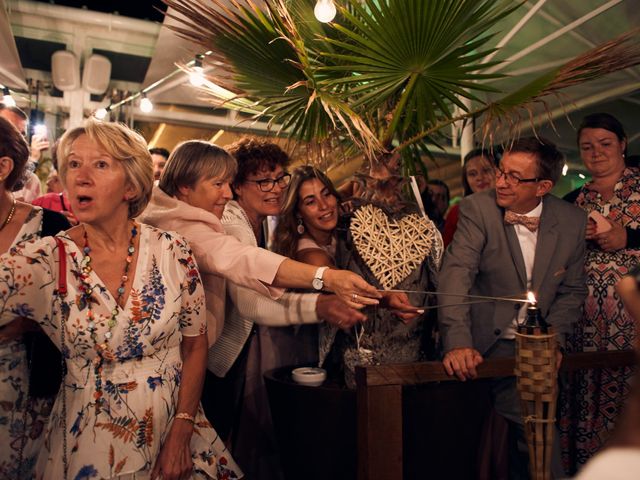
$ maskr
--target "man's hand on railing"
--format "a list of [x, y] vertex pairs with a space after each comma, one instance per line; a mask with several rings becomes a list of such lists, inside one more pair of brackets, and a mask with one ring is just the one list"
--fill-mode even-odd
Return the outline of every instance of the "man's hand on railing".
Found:
[[443, 360], [443, 365], [448, 375], [453, 376], [454, 374], [462, 381], [469, 379], [475, 379], [477, 376], [477, 372], [476, 367], [483, 362], [483, 358], [477, 350], [467, 347], [455, 348], [446, 353]]

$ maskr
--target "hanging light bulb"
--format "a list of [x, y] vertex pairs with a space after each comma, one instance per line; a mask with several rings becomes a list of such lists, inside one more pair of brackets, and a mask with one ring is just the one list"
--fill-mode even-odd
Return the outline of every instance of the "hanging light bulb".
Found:
[[142, 94], [142, 97], [140, 103], [140, 110], [145, 113], [148, 113], [152, 111], [154, 106], [153, 105], [153, 104], [149, 98], [147, 98], [146, 94]]
[[202, 86], [205, 82], [203, 65], [203, 55], [199, 54], [195, 56], [194, 63], [192, 70], [189, 75], [190, 82], [193, 86], [198, 87]]
[[3, 103], [8, 107], [15, 107], [16, 103], [14, 99], [11, 95], [9, 88], [5, 86], [3, 89]]
[[317, 20], [323, 23], [331, 22], [335, 17], [337, 12], [336, 7], [333, 0], [318, 0], [315, 6], [314, 10], [314, 14]]
[[94, 112], [94, 117], [99, 120], [103, 120], [107, 115], [110, 109], [110, 107], [106, 107], [108, 108], [100, 108]]
[[569, 168], [567, 163], [565, 163], [562, 169], [562, 175], [565, 176], [567, 175], [568, 171]]

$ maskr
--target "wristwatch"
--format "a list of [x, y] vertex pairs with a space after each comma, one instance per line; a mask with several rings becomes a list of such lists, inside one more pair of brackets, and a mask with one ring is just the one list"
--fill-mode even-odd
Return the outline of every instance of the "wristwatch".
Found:
[[326, 266], [322, 266], [324, 267], [319, 267], [316, 271], [314, 275], [314, 278], [312, 282], [312, 285], [315, 290], [320, 291], [322, 290], [324, 286], [323, 276], [324, 272], [329, 268]]

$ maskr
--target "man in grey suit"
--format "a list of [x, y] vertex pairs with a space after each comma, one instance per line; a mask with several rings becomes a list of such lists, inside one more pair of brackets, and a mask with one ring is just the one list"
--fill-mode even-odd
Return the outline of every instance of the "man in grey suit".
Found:
[[[586, 215], [582, 210], [549, 194], [560, 175], [564, 163], [562, 155], [551, 142], [530, 137], [517, 140], [504, 154], [497, 172], [496, 189], [469, 196], [460, 202], [460, 215], [456, 233], [445, 255], [439, 278], [439, 293], [525, 298], [527, 291], [533, 291], [544, 319], [558, 331], [558, 340], [561, 345], [573, 322], [578, 320], [587, 292], [584, 274], [585, 237]], [[448, 374], [463, 380], [476, 378], [476, 368], [485, 358], [515, 355], [515, 326], [524, 320], [524, 304], [495, 301], [470, 305], [454, 305], [465, 301], [463, 297], [440, 295], [439, 325], [444, 347], [443, 364]], [[518, 448], [510, 451], [510, 478], [527, 478], [527, 456], [519, 404], [514, 377], [495, 380], [492, 386], [495, 410], [509, 421], [519, 437]]]

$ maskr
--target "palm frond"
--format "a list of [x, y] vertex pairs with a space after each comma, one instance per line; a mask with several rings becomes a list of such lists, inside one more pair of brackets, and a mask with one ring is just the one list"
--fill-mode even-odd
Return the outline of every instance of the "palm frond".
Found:
[[623, 34], [612, 40], [590, 50], [561, 66], [546, 73], [499, 100], [487, 105], [481, 128], [483, 141], [487, 140], [491, 143], [497, 138], [511, 139], [518, 136], [523, 125], [523, 119], [533, 120], [533, 111], [541, 109], [551, 117], [546, 98], [552, 96], [558, 96], [562, 90], [599, 78], [605, 75], [640, 65], [640, 44], [637, 39], [640, 34], [640, 29], [637, 28]]
[[[440, 131], [454, 122], [463, 121], [484, 114], [481, 133], [492, 140], [494, 136], [512, 137], [536, 108], [548, 111], [547, 100], [563, 89], [640, 63], [640, 47], [634, 39], [640, 33], [635, 30], [590, 51], [560, 67], [550, 71], [496, 101], [486, 104], [479, 97], [479, 92], [495, 91], [485, 81], [503, 75], [487, 73], [487, 68], [497, 62], [481, 63], [492, 51], [489, 41], [502, 20], [522, 4], [524, 0], [340, 0], [338, 20], [328, 25], [309, 20], [315, 0], [262, 0], [260, 8], [253, 0], [164, 0], [174, 11], [179, 24], [173, 27], [177, 34], [212, 51], [211, 58], [226, 74], [211, 80], [236, 94], [227, 104], [231, 108], [244, 108], [267, 117], [291, 138], [339, 149], [347, 154], [355, 149], [369, 158], [384, 154], [402, 153], [407, 171], [417, 171], [419, 160], [441, 141]], [[469, 110], [461, 98], [471, 99], [477, 107]]]
[[491, 51], [481, 51], [491, 36], [487, 31], [517, 7], [517, 3], [512, 1], [478, 0], [405, 0], [401, 1], [383, 0], [346, 0], [346, 6], [340, 8], [344, 22], [331, 24], [346, 40], [325, 37], [326, 42], [334, 47], [334, 53], [322, 52], [323, 56], [336, 63], [319, 69], [330, 77], [326, 82], [328, 86], [346, 85], [350, 104], [358, 111], [376, 109], [393, 99], [394, 116], [381, 140], [386, 147], [410, 125], [428, 127], [443, 117], [451, 118], [453, 105], [465, 108], [459, 99], [460, 95], [477, 100], [471, 91], [491, 89], [477, 81], [492, 77], [479, 71], [479, 61]]
[[495, 138], [511, 139], [517, 137], [523, 125], [532, 125], [535, 107], [539, 107], [548, 113], [547, 98], [551, 96], [558, 96], [563, 89], [619, 71], [640, 65], [640, 44], [637, 40], [640, 29], [633, 29], [612, 40], [590, 50], [570, 61], [536, 78], [515, 91], [498, 100], [448, 119], [441, 120], [423, 131], [408, 137], [393, 150], [400, 151], [430, 136], [453, 123], [484, 115], [481, 129], [483, 142], [493, 143]]
[[165, 0], [166, 4], [183, 17], [172, 15], [182, 24], [171, 28], [180, 36], [212, 51], [211, 58], [231, 72], [230, 81], [225, 87], [253, 101], [251, 105], [292, 136], [306, 142], [325, 142], [338, 132], [346, 132], [356, 144], [371, 156], [381, 149], [379, 142], [367, 126], [345, 101], [319, 88], [316, 76], [315, 54], [307, 47], [313, 42], [310, 37], [318, 38], [318, 27], [297, 28], [300, 23], [294, 14], [306, 14], [300, 3], [296, 9], [289, 10], [283, 0], [275, 0], [267, 3], [267, 12], [263, 11], [250, 0], [231, 0], [231, 8], [222, 0], [200, 1], [184, 0]]

